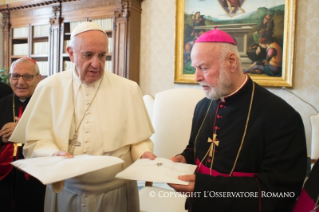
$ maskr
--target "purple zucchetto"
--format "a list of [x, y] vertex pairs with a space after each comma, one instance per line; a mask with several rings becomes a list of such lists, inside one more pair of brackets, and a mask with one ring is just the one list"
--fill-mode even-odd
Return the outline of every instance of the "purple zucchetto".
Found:
[[216, 26], [215, 29], [208, 31], [204, 33], [200, 36], [198, 38], [195, 42], [195, 43], [202, 42], [214, 42], [229, 43], [235, 45], [237, 45], [233, 37], [227, 33], [221, 30], [218, 30]]

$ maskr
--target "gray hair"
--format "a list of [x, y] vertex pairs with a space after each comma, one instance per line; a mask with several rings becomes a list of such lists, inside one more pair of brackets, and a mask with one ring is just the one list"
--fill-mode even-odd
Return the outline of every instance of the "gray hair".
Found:
[[40, 74], [40, 71], [37, 63], [33, 63], [33, 62], [26, 58], [22, 58], [18, 59], [12, 63], [10, 69], [10, 73], [12, 73], [15, 65], [17, 65], [19, 63], [28, 62], [32, 62], [30, 63], [34, 64], [34, 66], [35, 74], [38, 75]]
[[239, 53], [238, 50], [237, 46], [233, 45], [234, 44], [224, 43], [220, 43], [221, 47], [220, 52], [220, 61], [219, 61], [221, 65], [225, 63], [224, 62], [228, 53], [233, 52], [234, 52], [238, 59], [238, 69], [241, 70], [241, 58]]

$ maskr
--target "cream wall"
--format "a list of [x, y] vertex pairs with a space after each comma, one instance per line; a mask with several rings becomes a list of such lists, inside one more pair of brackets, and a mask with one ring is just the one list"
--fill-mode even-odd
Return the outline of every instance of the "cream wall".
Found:
[[[142, 3], [141, 43], [140, 80], [140, 86], [143, 94], [149, 94], [154, 95], [158, 92], [174, 88], [187, 87], [201, 89], [196, 85], [188, 85], [174, 84], [174, 80], [175, 30], [175, 0], [144, 0]], [[312, 104], [319, 110], [319, 99], [318, 95], [319, 91], [319, 52], [318, 54], [319, 32], [318, 24], [319, 18], [319, 14], [316, 9], [319, 8], [319, 1], [309, 0], [297, 1], [296, 44], [294, 78], [294, 88], [292, 91]], [[288, 92], [279, 88], [271, 88], [270, 91], [281, 97], [294, 107], [301, 115], [305, 124], [308, 152], [310, 153], [311, 128], [309, 118], [310, 115], [316, 113], [313, 109]]]

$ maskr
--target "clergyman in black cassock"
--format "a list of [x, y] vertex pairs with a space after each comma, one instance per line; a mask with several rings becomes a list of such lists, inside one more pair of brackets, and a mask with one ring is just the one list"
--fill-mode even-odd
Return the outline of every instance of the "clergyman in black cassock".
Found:
[[[304, 126], [299, 114], [283, 100], [256, 84], [254, 99], [246, 136], [232, 177], [224, 176], [212, 176], [198, 172], [196, 173], [195, 192], [199, 191], [203, 193], [200, 198], [193, 198], [191, 204], [194, 211], [210, 211], [210, 207], [217, 211], [258, 211], [259, 206], [264, 211], [290, 211], [301, 190], [306, 171], [306, 156]], [[206, 139], [213, 136], [213, 128], [218, 127], [217, 134], [220, 145], [216, 146], [212, 170], [229, 175], [234, 164], [244, 131], [251, 95], [253, 81], [249, 78], [245, 85], [238, 92], [222, 101], [218, 100], [213, 101], [207, 117], [197, 139], [196, 156], [197, 163], [202, 160], [210, 146]], [[194, 159], [194, 142], [211, 100], [205, 98], [198, 103], [195, 110], [189, 144], [182, 154], [189, 163], [195, 164]], [[253, 197], [238, 196], [233, 198], [228, 197], [224, 198], [213, 197], [214, 192], [259, 192]], [[206, 157], [201, 165], [210, 168], [212, 158]], [[289, 193], [289, 197], [269, 197], [273, 195], [279, 194]], [[252, 176], [234, 177], [238, 173], [251, 173]], [[214, 191], [209, 193], [204, 196], [204, 191]]]
[[226, 32], [216, 29], [207, 32], [200, 36], [193, 47], [191, 57], [193, 66], [196, 70], [195, 78], [200, 84], [205, 92], [207, 98], [202, 99], [197, 105], [195, 109], [189, 143], [182, 153], [172, 158], [173, 161], [194, 164], [198, 166], [195, 175], [178, 176], [182, 180], [191, 182], [186, 186], [170, 184], [176, 191], [185, 192], [192, 192], [186, 204], [189, 211], [195, 212], [210, 211], [246, 212], [263, 211], [280, 212], [291, 211], [300, 192], [306, 175], [307, 159], [306, 142], [303, 122], [298, 112], [283, 100], [251, 80], [249, 75], [242, 73], [241, 63], [235, 40]]
[[[43, 212], [44, 206], [45, 186], [38, 180], [24, 173], [13, 167], [10, 163], [12, 161], [24, 158], [22, 152], [23, 144], [22, 146], [18, 146], [6, 141], [7, 137], [5, 127], [11, 133], [10, 127], [14, 129], [15, 125], [15, 120], [21, 116], [28, 103], [35, 88], [41, 78], [39, 74], [39, 70], [36, 63], [30, 59], [23, 58], [12, 64], [11, 71], [11, 77], [10, 81], [14, 93], [5, 97], [0, 100], [0, 158], [0, 211], [7, 212]], [[29, 76], [34, 75], [33, 78]]]

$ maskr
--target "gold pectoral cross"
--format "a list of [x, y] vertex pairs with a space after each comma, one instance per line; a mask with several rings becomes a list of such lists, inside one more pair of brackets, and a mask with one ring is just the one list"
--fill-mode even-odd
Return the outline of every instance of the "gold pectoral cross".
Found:
[[209, 137], [207, 142], [211, 143], [209, 154], [210, 157], [212, 157], [212, 154], [214, 148], [215, 150], [214, 145], [214, 143], [217, 147], [219, 145], [219, 141], [217, 140], [216, 139], [217, 135], [215, 132], [213, 135], [213, 139], [212, 139]]
[[13, 156], [16, 157], [19, 145], [20, 146], [22, 146], [22, 143], [15, 143], [13, 144], [14, 146]]

